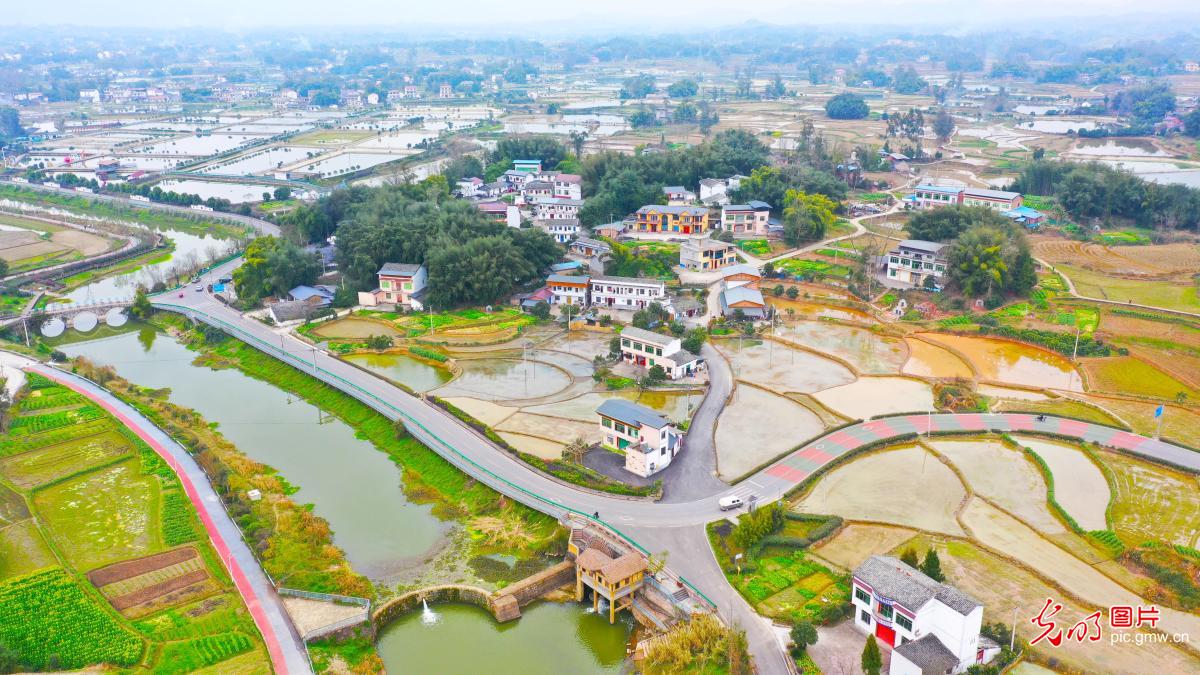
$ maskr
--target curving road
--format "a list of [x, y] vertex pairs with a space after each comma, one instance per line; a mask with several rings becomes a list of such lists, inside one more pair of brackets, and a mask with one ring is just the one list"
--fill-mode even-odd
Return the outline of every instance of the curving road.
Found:
[[[540, 473], [498, 447], [445, 412], [368, 373], [348, 365], [291, 336], [280, 336], [262, 323], [244, 316], [205, 293], [187, 289], [152, 298], [157, 309], [177, 312], [218, 327], [253, 346], [350, 394], [392, 419], [402, 419], [412, 434], [472, 477], [532, 508], [558, 517], [567, 512], [586, 515], [598, 512], [603, 522], [651, 550], [668, 552], [670, 567], [707, 595], [722, 613], [745, 628], [760, 672], [786, 672], [785, 657], [769, 627], [725, 581], [704, 537], [704, 524], [730, 515], [718, 509], [717, 498], [728, 495], [757, 496], [760, 504], [775, 501], [830, 463], [866, 445], [912, 434], [963, 431], [1031, 432], [1051, 433], [1103, 444], [1200, 473], [1200, 454], [1174, 445], [1100, 425], [1059, 418], [1040, 420], [1029, 414], [914, 414], [867, 421], [839, 429], [809, 442], [732, 487], [714, 481], [684, 490], [686, 498], [655, 503], [583, 491]], [[715, 415], [724, 404], [723, 396], [707, 396], [699, 413]], [[717, 368], [712, 371], [715, 395], [721, 386], [729, 386], [728, 371]], [[209, 274], [222, 275], [241, 262], [235, 259]], [[704, 467], [702, 457], [681, 466]], [[708, 448], [702, 441], [691, 449]]]
[[11, 356], [24, 361], [21, 368], [41, 374], [89, 398], [111, 414], [148, 444], [176, 473], [189, 499], [195, 508], [215, 550], [226, 567], [264, 640], [274, 671], [281, 674], [311, 673], [305, 644], [296, 631], [270, 579], [263, 571], [211, 485], [207, 476], [190, 455], [177, 442], [134, 409], [95, 383], [68, 372], [13, 354]]

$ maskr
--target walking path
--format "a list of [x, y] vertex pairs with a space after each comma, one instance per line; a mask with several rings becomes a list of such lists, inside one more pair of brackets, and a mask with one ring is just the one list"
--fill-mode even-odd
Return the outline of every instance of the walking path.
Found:
[[134, 409], [99, 386], [81, 377], [26, 358], [24, 369], [38, 373], [91, 399], [135, 433], [153, 449], [177, 474], [185, 491], [198, 514], [220, 559], [224, 562], [255, 623], [263, 637], [275, 672], [281, 674], [311, 673], [305, 645], [296, 631], [273, 585], [242, 538], [240, 531], [230, 518], [205, 474], [186, 451], [164, 432]]
[[1072, 297], [1082, 300], [1122, 307], [1143, 309], [1192, 318], [1200, 318], [1200, 313], [1165, 308], [1129, 302], [1124, 302], [1103, 298], [1097, 298], [1083, 295], [1078, 292], [1073, 282], [1067, 273], [1059, 270], [1053, 265], [1039, 258], [1035, 258], [1036, 262], [1056, 273], [1065, 281], [1067, 291]]

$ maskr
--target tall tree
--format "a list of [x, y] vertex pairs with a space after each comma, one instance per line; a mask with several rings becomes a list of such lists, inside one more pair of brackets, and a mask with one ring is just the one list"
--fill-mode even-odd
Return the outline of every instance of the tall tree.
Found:
[[953, 119], [949, 113], [942, 109], [938, 113], [934, 119], [933, 124], [933, 130], [940, 143], [944, 143], [949, 140], [955, 129], [955, 124]]
[[944, 581], [945, 577], [941, 570], [940, 561], [936, 550], [931, 547], [927, 552], [922, 562], [920, 570], [927, 576], [935, 581], [940, 582]]
[[838, 205], [822, 195], [805, 193], [795, 190], [790, 190], [785, 194], [783, 214], [784, 228], [783, 238], [789, 246], [798, 246], [803, 242], [820, 240], [837, 219], [833, 212]]
[[313, 283], [321, 271], [321, 266], [314, 254], [306, 251], [292, 242], [271, 236], [256, 238], [247, 246], [243, 264], [232, 272], [239, 299], [251, 305], [270, 295], [281, 295], [298, 285]]
[[882, 667], [882, 655], [874, 635], [870, 635], [868, 638], [861, 656], [861, 665], [864, 675], [879, 675]]
[[869, 107], [861, 96], [850, 93], [841, 93], [828, 100], [825, 106], [826, 114], [832, 119], [846, 120], [859, 119], [865, 119], [869, 114]]

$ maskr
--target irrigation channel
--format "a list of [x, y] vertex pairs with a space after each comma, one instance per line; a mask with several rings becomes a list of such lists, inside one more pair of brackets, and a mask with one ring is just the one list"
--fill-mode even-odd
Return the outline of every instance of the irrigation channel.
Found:
[[[392, 585], [447, 544], [458, 526], [433, 517], [430, 506], [411, 503], [404, 495], [399, 468], [370, 443], [356, 438], [351, 427], [284, 391], [232, 369], [217, 370], [193, 364], [197, 355], [170, 337], [149, 329], [60, 347], [63, 352], [114, 367], [119, 375], [142, 387], [170, 389], [169, 401], [198, 411], [247, 456], [272, 467], [299, 490], [292, 497], [299, 503], [312, 503], [314, 513], [329, 521], [335, 544], [342, 548], [354, 569], [379, 583]], [[583, 605], [542, 602], [529, 607], [519, 621], [501, 625], [485, 609], [463, 605], [438, 605], [423, 613], [411, 612], [381, 629], [378, 650], [390, 672], [552, 672], [565, 666], [580, 672], [618, 672], [624, 663], [631, 626], [627, 621], [612, 625]], [[463, 643], [487, 647], [462, 651]]]

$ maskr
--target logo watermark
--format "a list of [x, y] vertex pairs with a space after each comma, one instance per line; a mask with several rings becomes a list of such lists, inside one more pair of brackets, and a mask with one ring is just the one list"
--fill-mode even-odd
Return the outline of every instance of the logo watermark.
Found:
[[[1191, 641], [1188, 633], [1173, 634], [1139, 631], [1134, 629], [1157, 629], [1160, 613], [1157, 606], [1149, 605], [1141, 606], [1117, 605], [1108, 607], [1107, 626], [1113, 630], [1109, 636], [1109, 644], [1133, 644], [1140, 647], [1145, 644], [1182, 643]], [[1079, 643], [1090, 642], [1100, 642], [1103, 638], [1104, 627], [1102, 623], [1104, 611], [1098, 610], [1073, 623], [1064, 622], [1061, 627], [1055, 617], [1063, 610], [1063, 605], [1048, 597], [1040, 612], [1028, 620], [1041, 631], [1030, 643], [1031, 647], [1044, 641], [1053, 647], [1059, 647], [1067, 640], [1073, 640]]]

